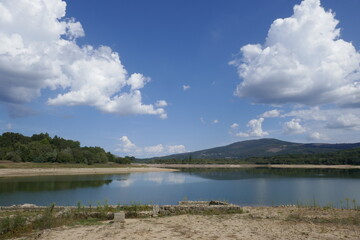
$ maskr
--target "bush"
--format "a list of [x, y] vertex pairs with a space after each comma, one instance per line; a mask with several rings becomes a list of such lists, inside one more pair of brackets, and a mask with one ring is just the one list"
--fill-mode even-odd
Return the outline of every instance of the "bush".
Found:
[[35, 229], [41, 229], [39, 230], [51, 228], [55, 226], [56, 226], [57, 222], [56, 220], [57, 220], [54, 216], [54, 209], [55, 205], [53, 203], [51, 206], [46, 209], [44, 213], [33, 222], [33, 225]]
[[6, 217], [0, 220], [0, 236], [3, 235], [10, 233], [14, 234], [18, 232], [21, 229], [25, 227], [26, 220], [23, 216], [19, 215], [17, 215], [13, 217]]

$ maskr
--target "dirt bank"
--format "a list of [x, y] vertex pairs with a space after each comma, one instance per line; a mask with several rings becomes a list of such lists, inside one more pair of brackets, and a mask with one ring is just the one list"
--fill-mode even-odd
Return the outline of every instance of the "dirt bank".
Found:
[[359, 222], [360, 212], [352, 210], [299, 208], [297, 207], [245, 207], [245, 213], [241, 214], [207, 215], [185, 215], [155, 218], [137, 219], [126, 219], [125, 224], [104, 222], [104, 225], [88, 226], [64, 227], [36, 233], [34, 237], [29, 239], [54, 240], [75, 240], [86, 239], [90, 240], [107, 239], [243, 239], [247, 240], [274, 239], [359, 239], [360, 233], [360, 229]]
[[112, 174], [123, 173], [146, 172], [158, 172], [173, 171], [177, 171], [177, 170], [165, 168], [147, 167], [126, 167], [122, 168], [40, 168], [18, 169], [12, 169], [8, 168], [0, 169], [0, 177], [4, 177], [27, 176], [35, 176], [56, 175], [78, 175], [101, 174]]

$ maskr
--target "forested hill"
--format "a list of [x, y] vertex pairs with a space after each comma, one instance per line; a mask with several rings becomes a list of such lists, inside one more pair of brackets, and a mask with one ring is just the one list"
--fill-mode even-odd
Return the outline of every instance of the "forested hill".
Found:
[[35, 134], [30, 137], [17, 133], [7, 132], [0, 135], [0, 160], [9, 160], [15, 162], [47, 162], [70, 163], [83, 163], [88, 164], [113, 162], [122, 163], [129, 163], [135, 158], [131, 157], [118, 157], [110, 153], [99, 147], [81, 147], [79, 141], [67, 140], [57, 136], [51, 138], [48, 133]]
[[[261, 158], [265, 158], [269, 161], [270, 157], [281, 156], [289, 156], [294, 155], [298, 156], [304, 154], [310, 156], [314, 154], [330, 153], [345, 150], [352, 149], [360, 147], [360, 143], [342, 144], [311, 143], [296, 143], [283, 141], [275, 139], [261, 139], [257, 140], [250, 140], [238, 142], [229, 145], [187, 153], [178, 154], [144, 160], [144, 161], [159, 162], [168, 162], [174, 160], [185, 162], [196, 160], [212, 160], [208, 162], [214, 162], [215, 160], [219, 163], [226, 162], [235, 162], [238, 160], [248, 160], [252, 158], [254, 162], [256, 157], [259, 162]], [[266, 161], [261, 160], [261, 162], [265, 162]]]

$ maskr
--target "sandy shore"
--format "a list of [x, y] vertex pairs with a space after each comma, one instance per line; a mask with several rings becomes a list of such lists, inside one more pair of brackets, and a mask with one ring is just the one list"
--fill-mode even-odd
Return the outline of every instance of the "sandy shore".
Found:
[[301, 164], [297, 165], [283, 164], [270, 164], [266, 165], [252, 164], [141, 164], [141, 165], [150, 167], [167, 168], [287, 168], [310, 169], [360, 169], [360, 166], [356, 165], [309, 165]]
[[36, 233], [34, 237], [25, 239], [58, 240], [76, 240], [85, 239], [89, 240], [108, 239], [202, 239], [242, 239], [247, 240], [274, 239], [291, 239], [295, 240], [302, 239], [359, 239], [360, 233], [360, 227], [359, 222], [360, 212], [351, 210], [327, 209], [329, 210], [292, 207], [245, 207], [245, 214], [207, 215], [185, 215], [157, 218], [135, 219], [126, 219], [125, 224], [104, 222], [102, 225], [90, 226], [64, 227], [59, 228]]
[[59, 175], [78, 175], [101, 174], [133, 173], [136, 172], [163, 172], [178, 171], [179, 168], [248, 168], [288, 168], [311, 169], [360, 169], [360, 166], [350, 165], [280, 165], [267, 165], [245, 164], [176, 164], [132, 164], [137, 167], [111, 168], [44, 168], [6, 168], [0, 169], [0, 177], [32, 176]]
[[161, 172], [178, 171], [174, 169], [165, 168], [147, 167], [125, 167], [123, 168], [40, 168], [18, 169], [14, 169], [8, 168], [0, 169], [0, 177], [4, 177], [27, 176], [35, 176], [56, 175], [78, 175], [101, 174], [111, 174], [124, 173], [147, 172]]

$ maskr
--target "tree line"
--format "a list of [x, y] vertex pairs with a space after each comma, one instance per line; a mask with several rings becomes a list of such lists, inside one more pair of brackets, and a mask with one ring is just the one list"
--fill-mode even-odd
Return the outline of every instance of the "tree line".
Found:
[[248, 158], [247, 161], [258, 164], [312, 164], [335, 165], [360, 165], [360, 148], [355, 148], [353, 149], [336, 151], [336, 152], [321, 153], [309, 154], [290, 154], [274, 156], [266, 157], [256, 157]]
[[147, 162], [154, 163], [181, 164], [304, 164], [327, 165], [360, 165], [360, 148], [354, 148], [347, 150], [342, 150], [334, 152], [321, 153], [305, 154], [295, 153], [297, 154], [289, 154], [279, 155], [260, 157], [252, 157], [240, 159], [194, 159], [189, 155], [187, 159], [178, 159], [174, 158], [170, 159], [152, 159]]
[[135, 158], [129, 156], [119, 157], [99, 147], [81, 147], [79, 141], [68, 140], [57, 136], [51, 138], [48, 133], [35, 134], [30, 137], [18, 133], [6, 132], [0, 136], [0, 159], [5, 160], [9, 160], [15, 162], [35, 162], [42, 163], [40, 162], [73, 163], [84, 163], [89, 165], [97, 163], [102, 163], [113, 162], [123, 164], [128, 164], [135, 160]]

